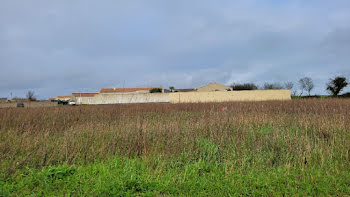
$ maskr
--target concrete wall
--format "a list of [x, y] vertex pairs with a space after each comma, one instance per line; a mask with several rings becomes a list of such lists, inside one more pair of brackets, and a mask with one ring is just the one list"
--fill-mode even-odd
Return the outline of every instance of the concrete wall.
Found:
[[291, 94], [290, 90], [250, 90], [248, 91], [232, 91], [218, 92], [220, 91], [214, 92], [183, 92], [171, 93], [169, 94], [171, 103], [188, 103], [209, 102], [216, 102], [239, 101], [256, 101], [279, 100], [291, 100]]
[[94, 97], [82, 97], [76, 96], [78, 97], [73, 96], [72, 95], [71, 100], [73, 100], [77, 103], [75, 104], [93, 104]]
[[138, 94], [99, 94], [93, 97], [91, 104], [108, 104], [129, 103], [153, 103], [170, 102], [169, 97], [169, 95], [164, 93], [148, 93], [140, 94], [142, 93]]
[[[221, 91], [211, 92], [185, 92], [163, 93], [152, 93], [136, 94], [105, 94], [101, 93], [92, 97], [83, 97], [82, 104], [110, 104], [133, 103], [160, 103], [164, 102], [171, 103], [187, 103], [210, 102], [217, 102], [240, 101], [256, 101], [279, 100], [291, 100], [291, 94], [290, 90], [250, 90], [248, 91], [227, 91], [219, 92]], [[76, 104], [79, 104], [78, 100]]]

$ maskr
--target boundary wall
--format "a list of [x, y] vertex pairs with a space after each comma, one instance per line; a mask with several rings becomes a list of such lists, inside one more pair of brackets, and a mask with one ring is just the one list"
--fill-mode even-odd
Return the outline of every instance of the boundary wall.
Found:
[[248, 90], [246, 91], [228, 91], [206, 92], [188, 92], [178, 93], [180, 92], [170, 94], [170, 103], [185, 103], [214, 102], [218, 102], [241, 101], [257, 101], [280, 100], [291, 100], [291, 90]]
[[164, 93], [149, 93], [129, 94], [102, 94], [104, 93], [96, 95], [91, 99], [91, 104], [117, 104], [138, 103], [161, 103], [165, 102], [168, 103], [170, 102], [169, 97], [169, 95]]
[[247, 91], [228, 91], [206, 92], [185, 92], [163, 93], [151, 93], [129, 94], [99, 94], [94, 96], [89, 99], [89, 103], [81, 103], [84, 104], [106, 104], [147, 103], [194, 103], [217, 102], [244, 101], [257, 101], [280, 100], [291, 100], [291, 90], [249, 90]]

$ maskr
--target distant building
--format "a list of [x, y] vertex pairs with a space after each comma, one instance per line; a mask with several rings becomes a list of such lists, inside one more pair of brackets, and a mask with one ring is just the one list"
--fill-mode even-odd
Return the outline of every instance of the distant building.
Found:
[[4, 103], [2, 102], [8, 102], [8, 98], [0, 98], [0, 102]]
[[144, 88], [102, 88], [100, 91], [101, 94], [132, 94], [145, 93], [149, 93], [150, 90], [156, 88], [158, 88], [163, 89], [160, 87], [148, 87]]
[[198, 90], [195, 89], [175, 89], [174, 93], [175, 92], [193, 92]]
[[57, 95], [56, 100], [67, 101], [71, 99], [71, 96], [58, 96]]
[[209, 84], [205, 86], [201, 87], [196, 90], [199, 92], [207, 92], [222, 91], [227, 91], [232, 90], [232, 88], [228, 86], [223, 85], [218, 83], [213, 83]]
[[73, 100], [77, 103], [75, 104], [92, 104], [93, 100], [93, 97], [98, 94], [100, 93], [72, 93], [71, 101], [72, 100]]

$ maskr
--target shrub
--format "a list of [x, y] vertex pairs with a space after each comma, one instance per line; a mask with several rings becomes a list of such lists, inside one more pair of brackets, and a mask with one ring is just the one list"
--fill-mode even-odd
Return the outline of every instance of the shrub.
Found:
[[283, 89], [283, 86], [281, 84], [277, 83], [265, 83], [263, 87], [263, 89], [267, 90], [270, 89]]
[[258, 89], [257, 85], [256, 85], [253, 83], [245, 83], [243, 84], [235, 83], [231, 85], [233, 91], [234, 90], [254, 90]]
[[149, 91], [151, 93], [161, 93], [162, 91], [162, 89], [160, 88], [154, 88]]

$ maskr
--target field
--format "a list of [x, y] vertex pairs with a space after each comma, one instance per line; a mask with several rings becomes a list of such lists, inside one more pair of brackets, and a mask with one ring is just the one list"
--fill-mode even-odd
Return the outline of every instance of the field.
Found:
[[[18, 101], [24, 103], [24, 107], [27, 108], [45, 107], [50, 107], [57, 106], [57, 102], [51, 102], [35, 101], [31, 102], [27, 101], [23, 102], [24, 101]], [[0, 108], [10, 108], [17, 107], [17, 102], [0, 102]]]
[[66, 196], [70, 195], [93, 196], [233, 196], [237, 195], [262, 196], [300, 195], [305, 196], [350, 195], [350, 99], [299, 99], [288, 101], [211, 103], [187, 104], [149, 104], [51, 107], [39, 108], [0, 108], [0, 196]]

